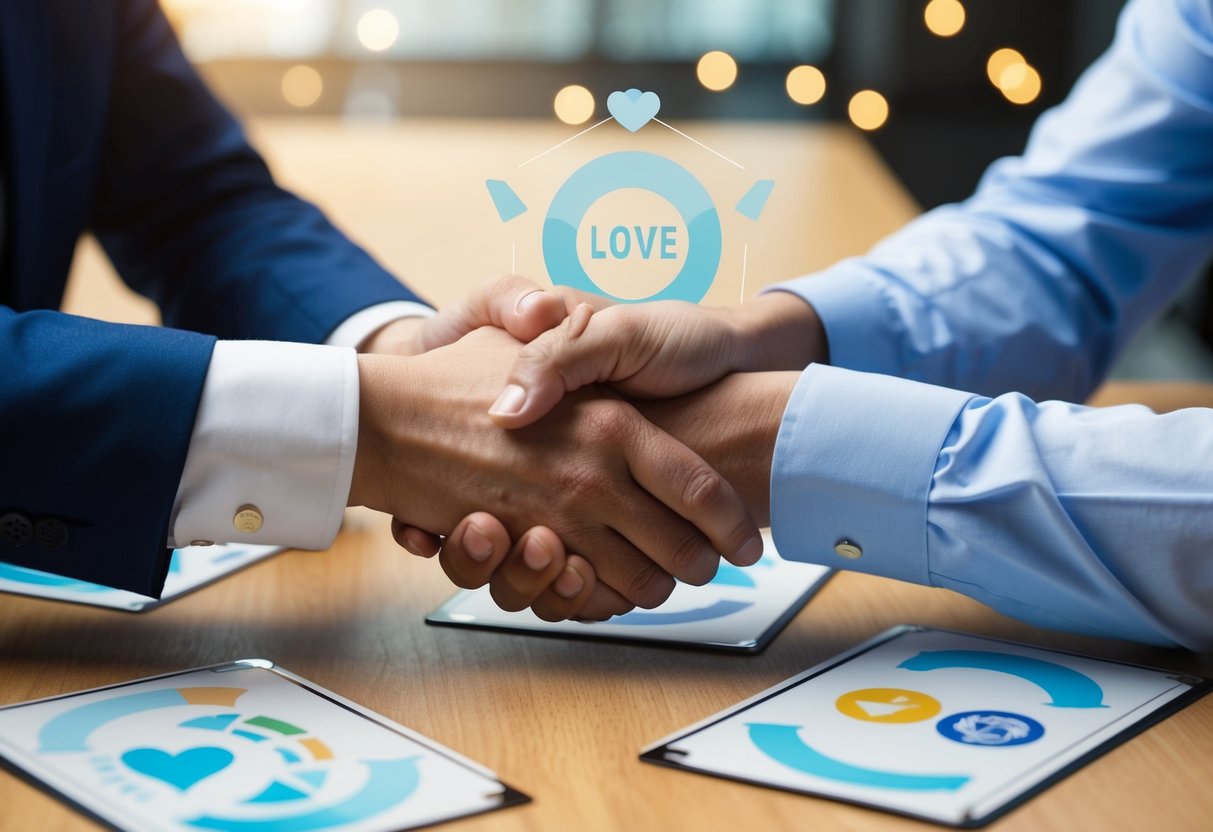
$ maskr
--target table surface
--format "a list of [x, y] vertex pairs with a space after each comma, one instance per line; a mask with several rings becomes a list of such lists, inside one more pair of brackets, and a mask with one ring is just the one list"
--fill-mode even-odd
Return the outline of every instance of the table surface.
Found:
[[[928, 825], [860, 808], [641, 764], [640, 748], [900, 623], [936, 626], [1190, 672], [1213, 673], [1210, 658], [1040, 630], [1008, 619], [960, 595], [856, 574], [838, 574], [761, 656], [740, 656], [429, 627], [422, 617], [453, 592], [435, 563], [413, 559], [393, 546], [384, 516], [352, 510], [334, 547], [325, 553], [289, 552], [142, 616], [7, 596], [0, 606], [0, 703], [5, 704], [243, 657], [261, 656], [409, 726], [494, 769], [505, 781], [536, 798], [531, 805], [452, 823], [451, 830], [815, 828], [861, 830], [903, 829]], [[251, 130], [284, 182], [308, 195], [388, 266], [441, 303], [453, 298], [484, 274], [508, 270], [512, 256], [533, 273], [537, 257], [493, 217], [482, 186], [485, 178], [509, 178], [519, 163], [574, 133], [545, 124], [461, 121], [379, 125], [291, 120], [256, 122]], [[772, 282], [859, 252], [913, 216], [917, 209], [865, 143], [851, 131], [829, 127], [678, 125], [710, 147], [747, 165], [746, 176], [776, 178], [778, 185], [764, 218], [748, 230], [748, 294]], [[1213, 806], [1213, 697], [1197, 703], [1077, 772], [996, 823], [992, 829], [1068, 830], [1106, 828], [1207, 829]], [[153, 321], [154, 309], [116, 284], [93, 243], [82, 245], [65, 309], [114, 320]], [[61, 803], [6, 773], [0, 773], [0, 830], [77, 830], [93, 826]], [[1213, 389], [1200, 386], [1106, 387], [1099, 402], [1159, 401], [1162, 408], [1213, 404]], [[736, 251], [727, 251], [710, 302], [727, 303], [742, 295]], [[652, 141], [659, 151], [686, 154], [684, 140], [671, 134]], [[710, 190], [728, 177], [697, 170]], [[596, 152], [619, 140], [602, 135]]]

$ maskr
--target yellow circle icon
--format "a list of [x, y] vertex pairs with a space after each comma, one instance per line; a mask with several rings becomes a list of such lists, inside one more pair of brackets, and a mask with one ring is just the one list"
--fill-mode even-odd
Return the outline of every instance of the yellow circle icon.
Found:
[[882, 723], [910, 723], [930, 719], [941, 711], [941, 704], [931, 696], [912, 690], [888, 688], [873, 688], [852, 691], [839, 697], [836, 702], [837, 709], [845, 715], [859, 720]]

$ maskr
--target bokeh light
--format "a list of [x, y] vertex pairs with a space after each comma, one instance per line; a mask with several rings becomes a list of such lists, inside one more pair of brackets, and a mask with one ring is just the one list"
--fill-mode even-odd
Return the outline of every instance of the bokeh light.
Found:
[[1042, 80], [1037, 70], [1026, 63], [1019, 63], [1008, 66], [999, 76], [998, 86], [1005, 98], [1012, 103], [1022, 105], [1031, 103], [1039, 96], [1042, 86]]
[[987, 76], [993, 85], [1000, 88], [1000, 80], [1004, 71], [1015, 64], [1027, 64], [1025, 57], [1017, 50], [1010, 48], [999, 48], [989, 56], [987, 63]]
[[888, 104], [884, 96], [873, 90], [861, 90], [852, 96], [848, 105], [848, 114], [850, 119], [855, 126], [867, 131], [876, 130], [886, 123], [889, 113]]
[[786, 80], [786, 87], [789, 97], [795, 102], [802, 105], [813, 105], [822, 99], [826, 90], [826, 79], [821, 70], [811, 65], [802, 65], [794, 68], [788, 73]]
[[593, 115], [595, 108], [595, 101], [591, 92], [583, 86], [577, 85], [570, 85], [563, 88], [556, 94], [553, 105], [555, 114], [560, 121], [570, 125], [577, 125], [585, 123]]
[[399, 35], [399, 23], [396, 17], [389, 11], [385, 9], [373, 9], [362, 15], [358, 22], [356, 31], [359, 42], [367, 49], [374, 52], [381, 52], [391, 47], [396, 41]]
[[737, 63], [729, 53], [721, 51], [712, 51], [703, 55], [700, 59], [697, 66], [697, 77], [701, 84], [706, 88], [712, 91], [722, 91], [728, 89], [736, 80], [738, 73]]
[[287, 70], [282, 77], [281, 90], [284, 98], [290, 105], [300, 108], [306, 108], [315, 104], [320, 98], [323, 92], [323, 79], [319, 72], [311, 66], [303, 65], [296, 65]]
[[958, 33], [963, 27], [966, 19], [966, 15], [964, 7], [959, 0], [930, 0], [924, 10], [924, 21], [928, 29], [934, 34], [941, 37], [950, 37]]

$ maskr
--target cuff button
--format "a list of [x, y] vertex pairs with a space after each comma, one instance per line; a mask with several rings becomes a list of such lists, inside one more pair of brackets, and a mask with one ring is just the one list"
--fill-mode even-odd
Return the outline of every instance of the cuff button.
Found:
[[41, 549], [52, 550], [58, 549], [67, 544], [69, 535], [66, 525], [60, 520], [55, 518], [42, 518], [35, 524], [33, 535], [36, 543]]
[[834, 550], [837, 555], [850, 560], [858, 560], [863, 554], [861, 547], [849, 540], [844, 538], [839, 540], [834, 546]]
[[29, 542], [33, 535], [33, 525], [26, 515], [16, 512], [11, 512], [0, 517], [0, 539], [14, 547], [20, 547]]
[[248, 504], [240, 506], [233, 518], [233, 526], [242, 533], [247, 534], [255, 533], [262, 527], [264, 518], [259, 508], [255, 505]]

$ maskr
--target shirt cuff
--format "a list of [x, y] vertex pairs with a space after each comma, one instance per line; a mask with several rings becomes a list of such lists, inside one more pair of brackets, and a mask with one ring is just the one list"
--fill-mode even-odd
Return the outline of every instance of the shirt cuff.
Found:
[[[974, 397], [970, 394], [886, 376], [861, 373], [832, 366], [812, 365], [803, 373], [786, 408], [776, 441], [771, 478], [771, 523], [776, 547], [785, 559], [815, 563], [924, 584], [930, 584], [926, 525], [928, 497], [939, 453], [961, 409]], [[852, 545], [839, 551], [834, 548], [844, 541]]]
[[[176, 499], [168, 546], [181, 546], [201, 541], [262, 543], [309, 549], [328, 548], [340, 527], [351, 483], [357, 439], [359, 388], [356, 354], [347, 348], [268, 341], [218, 341], [209, 366]], [[246, 505], [261, 515], [261, 526], [250, 534], [236, 529], [233, 518]]]
[[361, 310], [343, 321], [325, 340], [326, 345], [358, 348], [372, 334], [387, 324], [400, 319], [412, 317], [432, 317], [436, 311], [420, 303], [405, 301], [392, 301], [371, 306]]
[[797, 295], [813, 307], [825, 330], [831, 365], [867, 372], [901, 375], [902, 359], [900, 354], [898, 333], [905, 331], [903, 319], [894, 312], [891, 301], [880, 280], [856, 260], [846, 260], [823, 272], [784, 282], [767, 288], [764, 292], [783, 291]]

